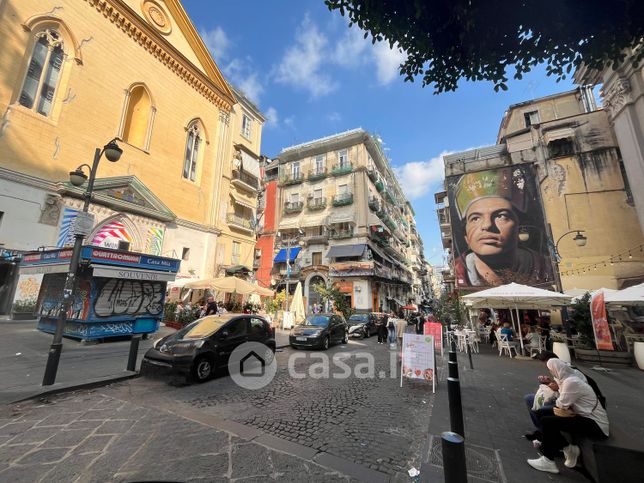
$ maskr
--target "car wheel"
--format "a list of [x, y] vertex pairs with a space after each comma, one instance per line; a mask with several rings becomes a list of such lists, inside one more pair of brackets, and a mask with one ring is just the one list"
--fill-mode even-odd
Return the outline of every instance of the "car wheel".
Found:
[[192, 373], [193, 378], [198, 382], [204, 382], [208, 380], [214, 373], [214, 362], [212, 358], [207, 356], [200, 356], [195, 362], [193, 366]]
[[[342, 340], [342, 344], [348, 344], [349, 339], [348, 332], [345, 331], [345, 334]], [[365, 337], [366, 339], [366, 336]]]
[[329, 338], [328, 336], [323, 339], [322, 348], [323, 350], [327, 350], [328, 349], [330, 344]]

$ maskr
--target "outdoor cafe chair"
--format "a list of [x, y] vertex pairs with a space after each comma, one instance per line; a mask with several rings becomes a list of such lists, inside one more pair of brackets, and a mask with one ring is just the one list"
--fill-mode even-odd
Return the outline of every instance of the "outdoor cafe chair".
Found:
[[516, 344], [516, 342], [510, 342], [508, 339], [506, 334], [501, 334], [497, 331], [496, 335], [497, 337], [499, 352], [499, 357], [505, 351], [511, 359], [512, 357], [512, 350], [514, 350], [516, 357], [518, 354]]

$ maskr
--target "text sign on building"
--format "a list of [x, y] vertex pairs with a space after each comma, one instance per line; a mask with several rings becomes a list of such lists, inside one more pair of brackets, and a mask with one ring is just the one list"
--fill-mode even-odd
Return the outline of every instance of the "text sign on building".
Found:
[[76, 235], [81, 235], [84, 237], [88, 236], [91, 232], [94, 226], [95, 218], [91, 213], [82, 212], [78, 212], [75, 221], [74, 230]]
[[432, 389], [435, 393], [435, 364], [434, 337], [426, 335], [422, 335], [403, 333], [402, 356], [401, 387], [402, 387], [403, 378], [414, 380], [420, 380], [432, 383]]

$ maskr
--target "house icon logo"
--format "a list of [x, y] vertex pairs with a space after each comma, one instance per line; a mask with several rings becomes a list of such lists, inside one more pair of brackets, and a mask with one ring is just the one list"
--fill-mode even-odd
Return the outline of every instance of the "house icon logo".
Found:
[[265, 360], [254, 351], [250, 351], [248, 354], [243, 357], [240, 361], [239, 373], [246, 377], [261, 377], [265, 375], [265, 370], [266, 364]]
[[228, 363], [228, 370], [231, 378], [238, 386], [248, 389], [255, 390], [263, 388], [273, 380], [277, 371], [277, 365], [273, 351], [270, 347], [258, 342], [247, 342], [237, 347], [231, 354]]

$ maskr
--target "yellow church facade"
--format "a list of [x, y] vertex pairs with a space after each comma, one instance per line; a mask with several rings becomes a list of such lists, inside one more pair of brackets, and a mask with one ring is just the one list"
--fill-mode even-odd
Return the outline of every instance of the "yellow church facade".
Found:
[[[247, 218], [241, 224], [253, 225], [258, 192], [235, 180], [248, 172], [237, 164], [241, 145], [253, 156], [244, 158], [247, 169], [254, 170], [249, 158], [259, 160], [263, 118], [260, 112], [228, 85], [178, 0], [0, 0], [0, 113], [0, 246], [4, 254], [73, 244], [74, 219], [82, 205], [82, 189], [69, 184], [69, 173], [84, 163], [91, 165], [95, 150], [116, 137], [124, 155], [114, 164], [103, 158], [99, 166], [90, 212], [95, 216], [95, 226], [85, 243], [182, 258], [180, 276], [198, 278], [214, 276], [220, 268], [241, 265], [254, 248], [255, 230], [237, 229], [235, 213]], [[249, 124], [254, 131], [243, 133]]]

